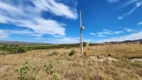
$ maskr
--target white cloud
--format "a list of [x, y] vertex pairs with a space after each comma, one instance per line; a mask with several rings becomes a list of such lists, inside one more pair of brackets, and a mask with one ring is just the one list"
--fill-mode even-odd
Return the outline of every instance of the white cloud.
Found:
[[98, 34], [99, 37], [106, 37], [106, 35]]
[[121, 0], [107, 0], [107, 2], [112, 3], [116, 3], [120, 1]]
[[138, 25], [142, 25], [142, 21], [137, 24]]
[[129, 0], [129, 1], [122, 5], [120, 8], [122, 8], [129, 5], [138, 1], [139, 0]]
[[72, 6], [77, 6], [78, 5], [78, 1], [80, 0], [55, 0], [58, 2], [64, 2], [66, 4], [72, 4]]
[[[72, 19], [76, 19], [77, 17], [76, 9], [75, 8], [71, 8], [66, 5], [63, 4], [55, 1], [56, 0], [20, 0], [16, 1], [16, 5], [13, 0], [4, 0], [6, 1], [0, 0], [0, 23], [11, 24], [13, 24], [19, 27], [23, 27], [31, 29], [37, 34], [41, 34], [39, 35], [41, 36], [45, 34], [58, 35], [64, 36], [65, 34], [65, 27], [64, 29], [65, 24], [62, 23], [55, 20], [49, 19], [44, 19], [41, 15], [42, 11], [46, 11], [51, 13], [57, 16], [60, 16]], [[30, 2], [35, 5], [34, 6], [30, 5], [29, 2]]]
[[0, 29], [0, 39], [4, 38], [8, 38], [10, 35], [15, 34], [22, 35], [31, 36], [40, 37], [42, 35], [37, 33], [36, 33], [28, 29], [24, 30], [4, 30]]
[[116, 19], [122, 20], [124, 18], [121, 16]]
[[6, 33], [2, 30], [0, 30], [0, 39], [4, 39], [8, 37], [8, 34]]
[[142, 30], [141, 32], [134, 33], [129, 35], [117, 37], [113, 37], [108, 39], [99, 40], [98, 42], [105, 42], [118, 41], [131, 40], [133, 40], [142, 39], [142, 35], [141, 37], [142, 33]]
[[121, 19], [120, 20], [127, 16], [131, 14], [138, 8], [141, 6], [142, 6], [142, 1], [138, 1], [140, 2], [137, 2], [135, 7], [130, 11], [129, 12], [124, 14], [124, 15], [117, 17], [117, 19]]
[[24, 35], [31, 36], [40, 37], [42, 35], [40, 34], [39, 34], [27, 29], [28, 30], [5, 30], [5, 32], [9, 33], [9, 35], [13, 34]]
[[112, 34], [112, 31], [111, 30], [103, 29], [103, 31], [98, 33], [100, 35], [107, 35]]
[[112, 31], [107, 29], [103, 29], [103, 30], [104, 31], [100, 32], [97, 33], [99, 37], [106, 37], [104, 36], [109, 35], [120, 34], [124, 32], [122, 31]]
[[124, 28], [125, 31], [128, 32], [135, 32], [136, 30], [128, 28]]
[[97, 34], [93, 33], [91, 33], [89, 34], [95, 36]]
[[76, 19], [77, 17], [76, 10], [74, 9], [75, 10], [70, 10], [72, 9], [67, 6], [61, 3], [54, 2], [56, 1], [54, 0], [33, 0], [33, 2], [32, 0], [33, 4], [35, 4], [38, 9], [39, 7], [39, 9], [48, 11], [56, 15], [60, 16], [64, 16], [68, 18]]
[[136, 5], [136, 7], [140, 7], [142, 4], [142, 0], [141, 2], [137, 2]]
[[79, 40], [79, 38], [67, 37], [61, 37], [57, 38], [40, 38], [40, 41], [47, 42], [47, 43], [60, 44], [66, 44], [79, 43], [80, 38]]
[[56, 39], [55, 42], [56, 43], [79, 43], [79, 38], [72, 38], [68, 37], [64, 37], [60, 39]]
[[113, 34], [120, 34], [124, 32], [125, 31], [114, 31]]

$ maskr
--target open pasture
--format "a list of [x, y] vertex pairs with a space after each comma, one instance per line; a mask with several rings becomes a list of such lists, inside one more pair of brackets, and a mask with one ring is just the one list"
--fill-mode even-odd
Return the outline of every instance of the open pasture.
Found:
[[80, 53], [79, 47], [69, 48], [50, 49], [34, 50], [33, 50], [18, 54], [12, 54], [0, 55], [0, 79], [3, 80], [142, 80], [142, 45], [140, 44], [109, 44], [111, 45], [105, 44], [107, 45], [99, 45], [84, 47], [84, 48], [86, 55], [82, 56]]

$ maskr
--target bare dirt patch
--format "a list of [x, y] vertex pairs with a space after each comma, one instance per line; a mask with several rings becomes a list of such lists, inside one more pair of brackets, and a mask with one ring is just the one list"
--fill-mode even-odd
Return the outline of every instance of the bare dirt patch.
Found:
[[120, 61], [118, 59], [111, 57], [99, 56], [91, 56], [90, 58], [95, 61], [101, 61], [99, 62], [108, 61]]

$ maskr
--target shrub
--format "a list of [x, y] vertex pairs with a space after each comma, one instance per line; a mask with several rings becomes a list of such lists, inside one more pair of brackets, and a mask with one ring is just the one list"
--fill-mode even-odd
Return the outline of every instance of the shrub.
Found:
[[72, 50], [71, 51], [69, 54], [69, 56], [71, 56], [75, 54], [75, 52], [76, 51]]
[[54, 72], [52, 75], [52, 80], [59, 80], [57, 73], [55, 74]]
[[20, 73], [20, 77], [19, 75], [18, 80], [36, 80], [36, 78], [35, 74], [29, 74], [31, 69], [30, 63], [29, 65], [28, 62], [25, 62], [20, 68], [15, 71], [21, 72]]
[[48, 74], [52, 75], [54, 71], [53, 69], [53, 65], [50, 63], [44, 65], [45, 69], [45, 70]]
[[36, 80], [36, 77], [34, 73], [31, 77], [31, 80]]
[[52, 52], [53, 55], [58, 55], [58, 52], [54, 52], [56, 51]]
[[7, 47], [5, 51], [8, 51], [10, 53], [22, 53], [27, 51], [22, 47]]
[[48, 56], [58, 55], [58, 52], [54, 52], [56, 51], [53, 52], [48, 54]]
[[67, 54], [68, 53], [64, 52], [59, 55], [61, 56], [66, 56]]
[[20, 47], [16, 49], [16, 53], [22, 53], [27, 51], [22, 48]]
[[28, 76], [27, 78], [28, 74], [27, 76], [29, 69], [27, 61], [26, 63], [19, 68], [20, 76], [20, 80], [28, 80]]
[[46, 71], [48, 75], [52, 76], [52, 80], [59, 80], [58, 76], [54, 69], [54, 67], [52, 63], [49, 63], [44, 65], [45, 69], [45, 71]]

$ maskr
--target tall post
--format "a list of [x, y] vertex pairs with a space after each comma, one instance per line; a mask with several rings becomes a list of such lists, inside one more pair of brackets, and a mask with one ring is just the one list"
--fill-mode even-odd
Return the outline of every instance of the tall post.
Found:
[[82, 11], [80, 11], [80, 51], [82, 55], [84, 54], [83, 51], [83, 45], [82, 32], [83, 28], [82, 21]]

